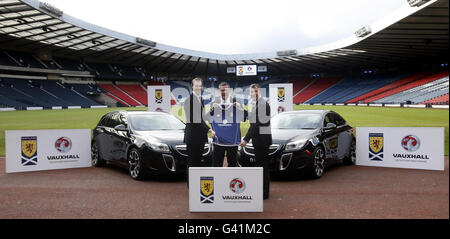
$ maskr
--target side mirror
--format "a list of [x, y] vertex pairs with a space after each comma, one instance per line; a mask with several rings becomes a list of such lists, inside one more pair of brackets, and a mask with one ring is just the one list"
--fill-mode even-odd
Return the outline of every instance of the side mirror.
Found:
[[121, 124], [118, 125], [113, 128], [118, 131], [128, 131], [127, 127], [125, 125]]
[[328, 131], [336, 129], [338, 127], [333, 123], [329, 123], [325, 126], [327, 127], [322, 128], [326, 131]]

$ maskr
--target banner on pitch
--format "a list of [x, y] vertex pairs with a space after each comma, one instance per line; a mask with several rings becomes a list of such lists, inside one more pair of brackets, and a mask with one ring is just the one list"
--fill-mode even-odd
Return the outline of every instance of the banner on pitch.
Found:
[[439, 170], [444, 170], [444, 128], [440, 127], [358, 127], [356, 131], [356, 164], [366, 166], [392, 167], [401, 168]]
[[91, 166], [91, 129], [74, 129], [72, 130], [9, 130], [5, 131], [6, 153], [6, 173], [33, 171], [87, 167]]
[[189, 208], [191, 212], [263, 212], [263, 171], [262, 167], [233, 167], [229, 168], [215, 167], [189, 167]]
[[271, 109], [271, 116], [273, 116], [279, 113], [287, 111], [292, 111], [293, 109], [293, 88], [292, 83], [289, 83], [285, 84], [269, 84], [269, 101]]
[[166, 85], [161, 85], [157, 86], [149, 86], [147, 87], [148, 99], [148, 111], [156, 111], [165, 112], [169, 113], [171, 109], [171, 97], [170, 86]]

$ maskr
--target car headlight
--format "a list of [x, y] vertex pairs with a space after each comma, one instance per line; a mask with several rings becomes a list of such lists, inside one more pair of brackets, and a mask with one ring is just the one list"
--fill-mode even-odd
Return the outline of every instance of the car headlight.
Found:
[[288, 143], [285, 148], [285, 151], [294, 151], [302, 149], [305, 145], [308, 140], [307, 139], [304, 139], [300, 140]]
[[160, 152], [164, 152], [169, 153], [170, 151], [170, 149], [168, 145], [163, 143], [159, 143], [151, 144], [150, 142], [149, 146], [155, 151]]

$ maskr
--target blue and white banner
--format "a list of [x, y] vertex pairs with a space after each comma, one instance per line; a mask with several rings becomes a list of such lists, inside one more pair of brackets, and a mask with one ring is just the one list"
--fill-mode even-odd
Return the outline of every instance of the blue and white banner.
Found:
[[440, 170], [444, 170], [444, 128], [440, 127], [358, 127], [356, 131], [356, 164], [366, 166], [390, 167], [403, 168], [419, 169]]

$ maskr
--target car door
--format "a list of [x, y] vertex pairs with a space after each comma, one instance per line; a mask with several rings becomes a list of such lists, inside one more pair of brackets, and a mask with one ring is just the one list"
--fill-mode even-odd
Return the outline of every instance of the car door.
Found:
[[326, 128], [329, 122], [335, 124], [334, 118], [332, 113], [327, 113], [324, 118], [323, 123], [323, 128], [322, 132], [323, 142], [325, 146], [325, 151], [327, 160], [328, 159], [336, 159], [337, 157], [337, 151], [339, 143], [338, 138], [338, 130], [337, 128], [329, 130], [325, 130], [325, 126]]
[[125, 114], [121, 113], [119, 113], [115, 116], [116, 126], [121, 125], [122, 125], [128, 130], [120, 130], [114, 129], [114, 133], [112, 138], [114, 151], [112, 152], [114, 161], [115, 160], [117, 160], [121, 161], [126, 162], [127, 156], [127, 152], [128, 146], [131, 141], [130, 140], [130, 136], [127, 118]]
[[111, 160], [110, 147], [111, 149], [111, 143], [110, 128], [112, 124], [111, 119], [112, 114], [108, 113], [103, 117], [94, 131], [95, 140], [97, 144], [99, 152], [101, 158], [105, 160]]
[[335, 113], [333, 113], [334, 115], [334, 119], [336, 123], [338, 131], [339, 131], [338, 140], [339, 143], [338, 148], [338, 153], [337, 151], [338, 159], [340, 160], [347, 156], [349, 152], [352, 141], [352, 134], [350, 130], [351, 128], [346, 122], [339, 114]]
[[126, 132], [117, 130], [114, 128], [122, 123], [121, 119], [122, 115], [120, 112], [116, 112], [111, 116], [112, 122], [112, 124], [110, 128], [110, 148], [109, 152], [111, 156], [111, 160], [117, 161], [121, 159], [123, 156], [123, 149], [125, 144], [124, 133]]

